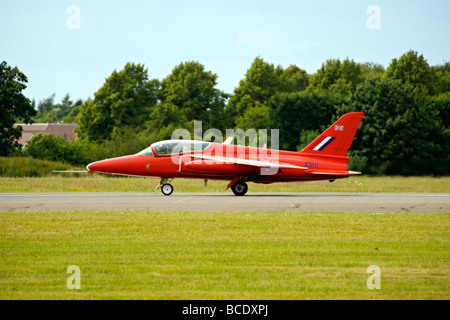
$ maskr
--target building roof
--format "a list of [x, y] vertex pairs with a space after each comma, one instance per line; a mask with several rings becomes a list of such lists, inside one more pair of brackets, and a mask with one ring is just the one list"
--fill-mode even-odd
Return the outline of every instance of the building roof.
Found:
[[77, 126], [77, 124], [68, 124], [48, 123], [43, 124], [15, 124], [14, 127], [21, 126], [23, 130], [22, 132], [22, 136], [19, 140], [19, 143], [25, 147], [29, 140], [37, 133], [50, 134], [60, 137], [64, 137], [67, 140], [74, 140], [78, 137], [74, 130]]

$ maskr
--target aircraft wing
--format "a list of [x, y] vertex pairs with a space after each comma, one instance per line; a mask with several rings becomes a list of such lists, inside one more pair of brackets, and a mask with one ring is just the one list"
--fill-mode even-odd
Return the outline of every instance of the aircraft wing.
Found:
[[85, 170], [85, 171], [68, 170], [54, 170], [51, 172], [56, 173], [87, 173], [89, 172]]
[[305, 171], [306, 174], [319, 175], [346, 175], [344, 176], [351, 175], [357, 175], [362, 173], [360, 172], [355, 171], [337, 170], [325, 170], [315, 169], [311, 169]]
[[279, 163], [267, 161], [253, 160], [236, 158], [224, 157], [209, 156], [201, 155], [193, 155], [192, 157], [204, 160], [214, 161], [218, 163], [223, 163], [236, 164], [252, 166], [256, 167], [269, 168], [275, 168], [296, 169], [308, 169], [307, 167], [295, 166], [297, 165]]

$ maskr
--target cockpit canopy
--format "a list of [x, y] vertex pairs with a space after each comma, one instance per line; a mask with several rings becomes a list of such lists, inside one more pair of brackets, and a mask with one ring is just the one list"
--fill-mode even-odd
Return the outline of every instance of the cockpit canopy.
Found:
[[152, 147], [151, 146], [147, 148], [136, 154], [139, 155], [140, 155], [152, 157], [154, 156], [152, 151]]
[[153, 156], [152, 147], [156, 155], [160, 156], [176, 154], [196, 152], [200, 152], [206, 149], [211, 143], [207, 142], [191, 140], [167, 140], [163, 141], [157, 142], [153, 144], [148, 148], [138, 153], [138, 155]]

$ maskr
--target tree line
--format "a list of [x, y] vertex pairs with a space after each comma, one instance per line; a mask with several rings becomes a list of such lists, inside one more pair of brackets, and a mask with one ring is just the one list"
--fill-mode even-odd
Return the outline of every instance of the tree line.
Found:
[[[284, 68], [265, 61], [260, 57], [256, 58], [232, 94], [217, 89], [217, 74], [206, 70], [201, 63], [194, 61], [180, 63], [162, 80], [152, 79], [143, 64], [127, 63], [121, 71], [114, 70], [91, 100], [73, 102], [67, 94], [60, 103], [54, 103], [54, 95], [37, 103], [29, 101], [32, 111], [28, 113], [13, 113], [12, 118], [43, 122], [59, 121], [77, 123], [78, 140], [71, 142], [49, 136], [36, 136], [28, 144], [26, 150], [14, 152], [43, 159], [64, 161], [74, 164], [82, 164], [104, 158], [134, 153], [159, 140], [170, 139], [173, 131], [179, 127], [194, 131], [194, 121], [203, 120], [203, 129], [216, 128], [224, 133], [227, 128], [279, 129], [280, 148], [284, 150], [300, 150], [345, 112], [363, 111], [365, 115], [349, 153], [352, 159], [349, 167], [366, 173], [415, 175], [420, 174], [449, 174], [450, 163], [449, 126], [450, 94], [450, 61], [431, 67], [422, 55], [411, 50], [397, 58], [393, 59], [387, 68], [375, 63], [358, 63], [348, 58], [327, 60], [312, 76], [294, 64]], [[4, 154], [10, 154], [17, 145]]]

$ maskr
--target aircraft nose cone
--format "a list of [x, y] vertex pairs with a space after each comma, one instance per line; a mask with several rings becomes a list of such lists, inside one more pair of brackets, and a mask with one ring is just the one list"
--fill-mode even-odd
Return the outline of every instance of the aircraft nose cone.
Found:
[[86, 167], [86, 168], [88, 171], [88, 172], [92, 171], [90, 169], [91, 164], [88, 164]]

